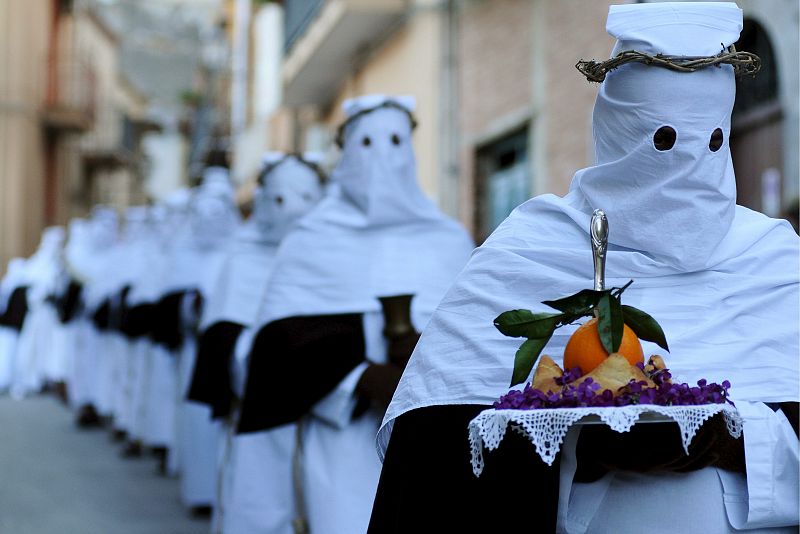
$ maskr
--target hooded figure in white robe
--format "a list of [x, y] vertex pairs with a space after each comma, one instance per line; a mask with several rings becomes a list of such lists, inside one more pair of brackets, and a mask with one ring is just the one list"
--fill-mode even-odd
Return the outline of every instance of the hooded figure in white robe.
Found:
[[188, 507], [200, 510], [214, 505], [217, 483], [216, 468], [220, 423], [212, 421], [209, 407], [187, 399], [196, 357], [198, 328], [203, 304], [212, 293], [232, 240], [241, 222], [227, 168], [219, 166], [209, 166], [204, 172], [202, 182], [194, 191], [189, 206], [189, 233], [171, 267], [167, 293], [177, 297], [167, 324], [172, 324], [168, 337], [173, 337], [177, 342], [173, 347], [178, 357], [178, 386], [177, 441], [182, 501]]
[[120, 238], [119, 218], [115, 210], [106, 206], [94, 206], [89, 222], [89, 250], [85, 262], [76, 258], [75, 268], [84, 281], [84, 290], [82, 294], [84, 312], [83, 325], [83, 341], [84, 349], [76, 353], [74, 361], [75, 370], [74, 403], [80, 407], [78, 422], [84, 421], [90, 424], [98, 415], [111, 416], [113, 403], [113, 380], [114, 360], [111, 354], [113, 339], [117, 334], [111, 332], [111, 304], [115, 297], [111, 291], [115, 286], [114, 279], [118, 270], [114, 262]]
[[136, 416], [135, 410], [136, 402], [134, 398], [139, 384], [139, 377], [146, 350], [146, 342], [136, 323], [142, 322], [131, 320], [138, 314], [140, 301], [138, 297], [132, 301], [135, 287], [139, 285], [146, 272], [150, 268], [148, 251], [149, 233], [149, 208], [145, 206], [131, 206], [125, 210], [123, 238], [118, 247], [114, 258], [119, 270], [115, 284], [118, 297], [114, 312], [114, 333], [111, 356], [113, 363], [112, 389], [114, 426], [116, 430], [126, 432], [130, 447], [128, 453], [134, 455], [140, 454], [138, 443], [139, 434], [134, 428]]
[[63, 338], [64, 349], [67, 355], [66, 377], [70, 406], [76, 410], [88, 402], [85, 385], [76, 374], [77, 366], [80, 359], [79, 354], [85, 350], [84, 344], [87, 322], [83, 320], [83, 298], [85, 279], [83, 274], [86, 270], [86, 266], [91, 260], [91, 244], [90, 221], [80, 218], [71, 219], [68, 229], [68, 239], [64, 249], [64, 275], [63, 286], [57, 300], [59, 318], [63, 326]]
[[[461, 225], [443, 215], [418, 187], [412, 140], [414, 98], [374, 95], [346, 101], [343, 108], [348, 118], [341, 131], [342, 156], [331, 176], [338, 187], [300, 222], [280, 246], [259, 319], [260, 328], [253, 342], [239, 427], [242, 433], [278, 428], [298, 421], [301, 425], [300, 448], [295, 454], [295, 514], [315, 533], [353, 533], [365, 531], [380, 469], [372, 444], [378, 424], [418, 335], [413, 329], [421, 329], [474, 246]], [[406, 304], [400, 310], [402, 330], [386, 332], [391, 341], [384, 338], [384, 315], [380, 299], [388, 296]]]
[[[162, 474], [177, 474], [176, 425], [176, 413], [179, 400], [178, 387], [178, 363], [174, 351], [163, 342], [164, 322], [171, 323], [163, 313], [164, 303], [172, 301], [171, 293], [177, 280], [174, 268], [176, 258], [184, 249], [189, 240], [188, 212], [191, 194], [188, 188], [181, 188], [169, 194], [162, 204], [157, 205], [152, 224], [154, 247], [158, 258], [154, 258], [145, 277], [148, 296], [146, 300], [150, 302], [148, 327], [149, 349], [147, 353], [146, 374], [147, 394], [142, 396], [144, 425], [142, 439], [145, 445], [153, 448], [161, 460], [159, 468]], [[180, 314], [176, 307], [175, 314]]]
[[128, 436], [128, 447], [125, 452], [130, 455], [139, 455], [143, 444], [162, 447], [167, 445], [149, 441], [150, 417], [149, 402], [151, 395], [155, 393], [156, 385], [152, 380], [152, 355], [154, 343], [151, 336], [154, 325], [156, 304], [160, 296], [167, 256], [163, 247], [163, 235], [167, 216], [165, 206], [158, 205], [150, 207], [144, 212], [136, 238], [129, 244], [127, 264], [135, 267], [137, 273], [126, 296], [123, 306], [120, 329], [127, 339], [129, 347], [123, 392]]
[[230, 533], [264, 532], [292, 534], [292, 509], [291, 454], [295, 436], [293, 428], [233, 436], [239, 413], [235, 405], [242, 396], [246, 362], [244, 358], [261, 307], [279, 243], [300, 218], [312, 209], [322, 199], [325, 176], [317, 165], [322, 156], [316, 153], [294, 154], [271, 152], [265, 155], [258, 186], [254, 194], [252, 218], [238, 231], [216, 284], [203, 311], [197, 358], [189, 399], [209, 405], [214, 419], [223, 420], [224, 431], [219, 456], [219, 492], [212, 531]]
[[7, 271], [0, 284], [0, 392], [5, 391], [10, 387], [12, 379], [18, 338], [27, 313], [27, 287], [24, 276], [25, 258], [13, 258], [8, 265]]
[[28, 287], [27, 298], [28, 313], [21, 331], [15, 356], [13, 377], [11, 387], [12, 395], [19, 397], [38, 391], [45, 385], [53, 341], [53, 333], [58, 322], [57, 311], [47, 300], [57, 289], [62, 266], [62, 250], [65, 234], [63, 227], [51, 227], [44, 230], [40, 244], [35, 253], [26, 261], [24, 276], [25, 282]]
[[[87, 297], [93, 278], [98, 275], [97, 263], [102, 250], [108, 243], [96, 235], [94, 226], [98, 221], [89, 219], [74, 219], [69, 225], [69, 236], [65, 249], [65, 267], [69, 276], [67, 288], [62, 300], [61, 315], [69, 330], [68, 343], [71, 352], [69, 371], [68, 390], [71, 407], [77, 412], [77, 422], [79, 426], [89, 426], [99, 424], [100, 420], [94, 405], [94, 396], [97, 373], [97, 333], [91, 321], [91, 312], [87, 305]], [[94, 216], [103, 211], [96, 207]]]
[[60, 258], [54, 286], [46, 300], [56, 314], [57, 319], [50, 333], [50, 347], [43, 363], [43, 373], [46, 381], [56, 386], [56, 391], [64, 396], [63, 400], [68, 401], [69, 392], [67, 386], [72, 374], [73, 362], [75, 349], [74, 342], [76, 334], [76, 319], [80, 306], [82, 286], [70, 270], [67, 260], [67, 253], [74, 234], [79, 241], [82, 221], [77, 218], [69, 222], [68, 237]]
[[[371, 532], [413, 532], [416, 526], [503, 529], [518, 522], [520, 506], [526, 506], [525, 523], [534, 530], [576, 532], [670, 532], [796, 531], [798, 516], [798, 440], [786, 415], [798, 400], [798, 239], [787, 222], [770, 218], [735, 204], [735, 180], [728, 141], [735, 90], [733, 67], [724, 64], [686, 73], [632, 62], [608, 73], [598, 92], [593, 118], [596, 165], [576, 172], [567, 196], [542, 195], [520, 205], [476, 252], [436, 312], [415, 351], [384, 420], [377, 442], [385, 463], [371, 523]], [[733, 440], [725, 430], [704, 435], [685, 457], [675, 425], [637, 425], [626, 435], [584, 428], [578, 442], [578, 470], [605, 463], [609, 467], [581, 480], [543, 465], [526, 439], [508, 431], [498, 450], [488, 455], [482, 477], [472, 475], [466, 430], [469, 420], [507, 392], [519, 339], [502, 336], [493, 325], [493, 318], [510, 309], [545, 310], [541, 303], [589, 288], [594, 274], [588, 226], [594, 208], [606, 211], [610, 232], [605, 276], [607, 288], [633, 281], [623, 301], [652, 315], [664, 329], [671, 352], [664, 358], [675, 379], [692, 384], [702, 378], [719, 383], [730, 380], [730, 396], [744, 420], [744, 440]], [[651, 55], [714, 56], [737, 40], [742, 26], [742, 12], [732, 3], [656, 3], [611, 6], [606, 30], [619, 40], [612, 55], [632, 49]], [[575, 325], [557, 329], [544, 351], [558, 362]], [[647, 471], [670, 456], [673, 461], [693, 461], [690, 472]], [[663, 353], [656, 345], [643, 341], [645, 353]], [[596, 456], [611, 450], [623, 451], [615, 460]], [[425, 514], [436, 510], [432, 524]], [[558, 488], [567, 498], [558, 503]]]

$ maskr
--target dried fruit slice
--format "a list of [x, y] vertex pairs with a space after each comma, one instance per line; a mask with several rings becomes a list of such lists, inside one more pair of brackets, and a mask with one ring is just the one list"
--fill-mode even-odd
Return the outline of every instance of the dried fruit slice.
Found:
[[576, 387], [589, 378], [601, 386], [600, 391], [607, 389], [611, 390], [615, 395], [620, 388], [628, 384], [631, 380], [647, 382], [647, 387], [653, 387], [656, 385], [637, 367], [630, 364], [626, 358], [618, 353], [614, 353], [609, 356], [591, 372], [584, 375], [573, 383]]
[[561, 378], [563, 375], [563, 371], [548, 355], [543, 355], [540, 359], [533, 378], [532, 387], [543, 392], [559, 392], [563, 387], [556, 382], [556, 378]]

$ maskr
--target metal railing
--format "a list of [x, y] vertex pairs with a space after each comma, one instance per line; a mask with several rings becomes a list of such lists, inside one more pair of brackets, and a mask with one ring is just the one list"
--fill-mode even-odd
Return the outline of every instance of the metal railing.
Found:
[[48, 70], [49, 78], [49, 89], [46, 95], [45, 107], [54, 122], [59, 120], [83, 123], [87, 128], [94, 121], [96, 109], [96, 77], [92, 68], [87, 62], [80, 60], [60, 60]]
[[287, 55], [293, 46], [302, 36], [325, 4], [325, 0], [287, 0], [283, 3], [284, 7], [284, 53]]

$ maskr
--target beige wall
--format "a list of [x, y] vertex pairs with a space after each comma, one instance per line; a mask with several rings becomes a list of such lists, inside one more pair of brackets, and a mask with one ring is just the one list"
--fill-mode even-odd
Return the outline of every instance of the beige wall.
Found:
[[327, 122], [335, 128], [342, 120], [341, 103], [345, 98], [374, 93], [399, 94], [409, 94], [416, 97], [417, 107], [415, 115], [419, 124], [414, 134], [414, 146], [417, 159], [418, 177], [423, 189], [434, 198], [437, 194], [437, 180], [439, 169], [438, 153], [440, 65], [441, 13], [436, 9], [419, 5], [404, 27], [391, 37], [348, 82], [337, 98]]
[[46, 71], [50, 14], [50, 1], [6, 0], [0, 3], [0, 272], [4, 271], [8, 260], [14, 256], [27, 256], [34, 251], [44, 224], [43, 136], [39, 115], [45, 94]]

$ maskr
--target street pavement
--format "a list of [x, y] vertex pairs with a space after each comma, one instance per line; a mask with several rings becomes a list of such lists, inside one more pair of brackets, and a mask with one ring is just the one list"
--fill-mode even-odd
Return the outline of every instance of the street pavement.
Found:
[[73, 424], [73, 414], [53, 397], [41, 395], [18, 401], [0, 395], [0, 534], [208, 534], [210, 527], [208, 519], [193, 519], [180, 503], [178, 480], [156, 474], [157, 460], [146, 454], [138, 459], [124, 459], [120, 456], [121, 444], [111, 442], [107, 429], [80, 430]]

